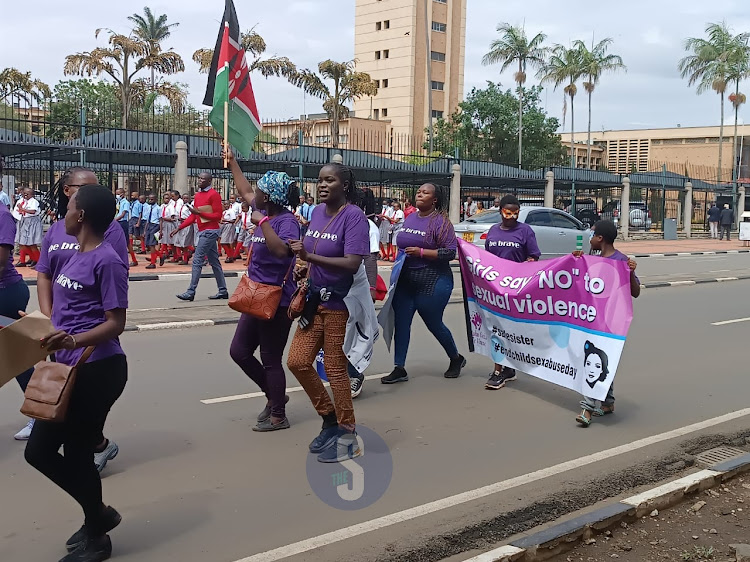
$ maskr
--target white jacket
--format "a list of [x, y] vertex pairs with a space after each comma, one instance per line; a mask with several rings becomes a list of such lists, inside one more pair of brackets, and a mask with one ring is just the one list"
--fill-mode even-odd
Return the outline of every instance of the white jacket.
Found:
[[344, 299], [349, 315], [346, 328], [343, 350], [349, 362], [360, 374], [365, 372], [372, 360], [374, 343], [379, 336], [379, 331], [377, 317], [370, 291], [370, 286], [363, 263], [355, 275], [351, 289]]

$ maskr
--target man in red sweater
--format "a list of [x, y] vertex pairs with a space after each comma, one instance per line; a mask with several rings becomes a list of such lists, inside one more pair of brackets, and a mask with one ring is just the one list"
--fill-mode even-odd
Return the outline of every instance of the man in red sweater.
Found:
[[212, 175], [206, 171], [199, 175], [198, 189], [195, 195], [194, 205], [190, 208], [191, 214], [171, 235], [193, 224], [197, 224], [199, 235], [198, 242], [193, 258], [191, 283], [187, 291], [176, 296], [181, 300], [193, 302], [206, 257], [212, 268], [218, 287], [218, 293], [208, 298], [212, 300], [228, 299], [229, 296], [222, 267], [218, 256], [217, 242], [220, 236], [220, 222], [223, 212], [221, 196], [211, 187]]

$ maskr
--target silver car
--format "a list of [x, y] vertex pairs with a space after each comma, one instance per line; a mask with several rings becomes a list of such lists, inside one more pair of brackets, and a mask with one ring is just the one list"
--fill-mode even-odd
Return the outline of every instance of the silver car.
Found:
[[[569, 254], [576, 250], [580, 243], [584, 252], [588, 254], [590, 247], [590, 231], [578, 220], [568, 213], [557, 209], [542, 207], [521, 207], [518, 220], [531, 226], [535, 234], [543, 259], [549, 259]], [[464, 240], [484, 249], [488, 231], [493, 225], [503, 221], [499, 210], [488, 210], [460, 223], [455, 226], [456, 234]]]

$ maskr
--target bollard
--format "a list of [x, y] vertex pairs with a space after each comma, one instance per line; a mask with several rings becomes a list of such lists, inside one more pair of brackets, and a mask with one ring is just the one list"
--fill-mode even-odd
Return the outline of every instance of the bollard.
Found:
[[449, 201], [449, 215], [450, 221], [454, 224], [460, 223], [461, 193], [461, 166], [457, 163], [452, 166], [452, 176]]
[[630, 197], [630, 180], [628, 176], [622, 178], [622, 189], [620, 211], [620, 229], [623, 240], [629, 240]]

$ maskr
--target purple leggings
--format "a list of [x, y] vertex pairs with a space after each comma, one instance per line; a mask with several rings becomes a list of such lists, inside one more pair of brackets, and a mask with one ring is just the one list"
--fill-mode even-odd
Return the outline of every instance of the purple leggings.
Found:
[[[274, 318], [266, 321], [245, 314], [241, 315], [230, 349], [230, 356], [246, 375], [256, 383], [271, 403], [273, 417], [285, 418], [285, 402], [286, 380], [282, 359], [292, 322], [288, 317], [286, 307], [279, 307]], [[261, 362], [257, 360], [254, 354], [259, 346]]]

